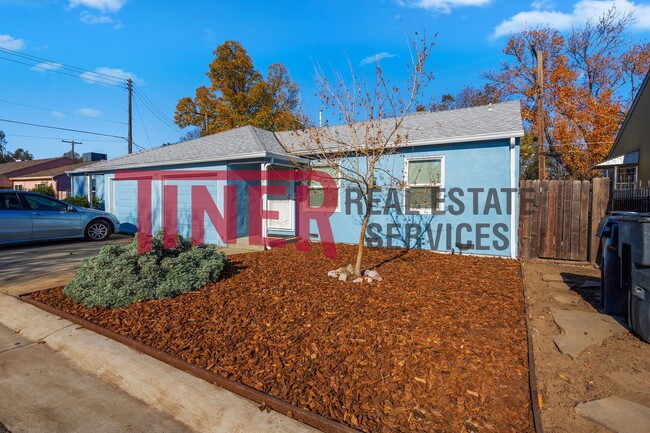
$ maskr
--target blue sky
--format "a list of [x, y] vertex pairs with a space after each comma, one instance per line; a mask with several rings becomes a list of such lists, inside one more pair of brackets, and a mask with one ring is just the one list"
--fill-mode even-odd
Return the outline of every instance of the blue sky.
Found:
[[[123, 87], [95, 83], [104, 76], [83, 74], [83, 70], [134, 80], [136, 89], [134, 112], [134, 140], [142, 148], [156, 147], [165, 142], [175, 142], [183, 133], [164, 120], [173, 119], [176, 103], [182, 97], [193, 96], [197, 86], [209, 84], [205, 74], [216, 46], [227, 40], [241, 41], [262, 73], [273, 62], [285, 63], [294, 81], [301, 86], [303, 107], [314, 116], [319, 106], [314, 83], [314, 65], [319, 64], [326, 71], [346, 71], [348, 59], [358, 72], [372, 74], [375, 56], [382, 57], [381, 63], [387, 74], [394, 81], [402, 80], [408, 58], [406, 35], [418, 31], [437, 38], [430, 64], [436, 78], [426, 90], [425, 100], [447, 92], [454, 92], [467, 84], [481, 84], [480, 71], [496, 67], [504, 57], [500, 54], [509, 33], [536, 24], [551, 24], [564, 32], [615, 4], [622, 10], [634, 10], [638, 22], [631, 31], [635, 39], [646, 40], [650, 34], [650, 2], [626, 0], [519, 1], [505, 0], [376, 0], [264, 1], [250, 0], [228, 1], [60, 0], [0, 0], [0, 47], [15, 53], [0, 52], [0, 119], [95, 132], [121, 137], [126, 137], [127, 95]], [[19, 147], [27, 148], [38, 158], [58, 156], [70, 148], [61, 139], [82, 141], [78, 152], [97, 151], [113, 157], [126, 153], [126, 145], [123, 139], [23, 125], [0, 120], [0, 129], [6, 133], [9, 151]], [[40, 58], [51, 62], [43, 65]]]

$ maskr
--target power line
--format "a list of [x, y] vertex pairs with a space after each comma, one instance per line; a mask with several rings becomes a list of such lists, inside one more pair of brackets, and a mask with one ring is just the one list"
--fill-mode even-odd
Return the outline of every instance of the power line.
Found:
[[[56, 69], [51, 69], [37, 66], [33, 64], [20, 61], [0, 56], [0, 59], [37, 68], [40, 69], [76, 78], [95, 83], [102, 84], [110, 86], [119, 87], [123, 87], [123, 84], [118, 84], [111, 82], [92, 79], [88, 77], [82, 77], [78, 74], [67, 73]], [[90, 70], [85, 72], [93, 74]], [[2, 50], [0, 47], [0, 53]]]
[[[54, 61], [5, 48], [0, 48], [0, 52], [14, 56], [31, 62], [36, 64], [27, 64], [36, 68], [39, 69], [60, 73], [64, 73], [59, 69], [63, 69], [74, 72], [77, 74], [92, 74], [94, 79], [100, 79], [106, 82], [113, 82], [113, 85], [121, 85], [125, 82], [124, 78], [98, 72], [90, 71], [86, 69], [68, 65], [61, 62]], [[44, 64], [48, 64], [50, 66], [41, 66]], [[80, 78], [78, 75], [72, 75]]]
[[80, 115], [75, 113], [71, 113], [57, 110], [50, 109], [42, 107], [26, 104], [0, 99], [0, 102], [21, 106], [40, 110], [54, 112], [58, 112], [64, 114], [82, 117], [91, 118], [91, 119], [106, 122], [119, 124], [126, 125], [126, 122], [122, 122], [113, 120], [104, 119]]
[[140, 99], [144, 106], [163, 122], [177, 132], [182, 132], [175, 124], [173, 120], [170, 118], [151, 101], [139, 88], [136, 88], [136, 96]]
[[12, 120], [4, 119], [0, 119], [0, 121], [30, 126], [60, 130], [80, 133], [93, 135], [110, 137], [114, 138], [118, 138], [126, 140], [126, 138], [119, 136], [108, 134], [94, 132], [74, 129], [58, 127], [51, 126], [31, 123]]
[[[32, 138], [36, 139], [57, 140], [61, 140], [65, 137], [61, 136], [55, 137], [47, 136], [43, 136], [25, 135], [9, 133], [7, 137]], [[118, 143], [122, 143], [122, 140], [111, 140], [93, 139], [89, 139], [85, 138], [84, 140], [88, 142], [95, 142]]]
[[165, 115], [158, 109], [154, 106], [150, 105], [141, 95], [143, 95], [141, 91], [137, 91], [139, 92], [134, 92], [134, 94], [151, 113], [156, 117], [163, 123], [171, 129], [178, 133], [182, 133], [182, 131], [174, 124], [168, 120], [167, 120]]
[[138, 107], [137, 103], [133, 104], [135, 105], [136, 111], [140, 120], [150, 145], [150, 147], [153, 147], [151, 140], [149, 136], [148, 131], [141, 115], [141, 113]]

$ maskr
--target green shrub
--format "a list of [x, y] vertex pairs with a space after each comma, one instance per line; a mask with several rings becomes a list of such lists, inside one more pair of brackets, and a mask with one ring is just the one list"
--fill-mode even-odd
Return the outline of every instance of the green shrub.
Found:
[[[75, 196], [69, 197], [64, 199], [64, 201], [79, 207], [90, 208], [87, 196]], [[101, 203], [97, 197], [93, 196], [92, 198], [93, 202], [93, 206], [92, 207], [96, 209], [100, 207]]]
[[42, 183], [37, 185], [30, 191], [34, 192], [47, 195], [54, 197], [56, 195], [54, 190], [52, 186], [48, 184]]
[[72, 281], [63, 290], [65, 295], [88, 307], [99, 306], [110, 308], [126, 306], [139, 300], [171, 298], [200, 288], [207, 284], [218, 280], [225, 266], [225, 255], [209, 245], [193, 245], [187, 240], [178, 235], [178, 247], [171, 249], [163, 248], [163, 233], [159, 232], [152, 240], [151, 252], [144, 254], [138, 254], [137, 237], [128, 245], [111, 245], [103, 247], [96, 257], [86, 260]]

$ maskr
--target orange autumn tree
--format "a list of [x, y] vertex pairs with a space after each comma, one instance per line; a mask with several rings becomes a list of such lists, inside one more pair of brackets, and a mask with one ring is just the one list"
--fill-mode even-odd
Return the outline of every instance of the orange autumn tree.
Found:
[[[609, 151], [636, 91], [650, 65], [650, 44], [632, 44], [627, 30], [634, 21], [634, 17], [612, 8], [597, 19], [588, 21], [583, 27], [573, 29], [567, 37], [556, 30], [546, 27], [530, 29], [511, 35], [503, 51], [510, 59], [502, 63], [500, 69], [484, 74], [488, 81], [506, 95], [524, 98], [523, 115], [527, 133], [522, 142], [522, 177], [537, 178], [538, 98], [543, 96], [546, 149], [553, 152], [554, 156], [547, 158], [547, 177], [554, 178], [588, 179], [596, 174], [589, 168], [605, 159]], [[542, 95], [537, 84], [537, 53], [540, 49], [543, 53], [544, 81]]]
[[248, 125], [273, 131], [294, 129], [302, 126], [304, 120], [298, 112], [300, 90], [298, 84], [292, 81], [286, 67], [280, 63], [270, 65], [265, 78], [254, 66], [253, 60], [238, 41], [227, 41], [214, 50], [214, 57], [206, 74], [211, 82], [209, 87], [201, 86], [196, 89], [194, 98], [188, 97], [183, 98], [178, 102], [174, 119], [176, 124], [181, 128], [192, 127], [200, 128], [200, 135], [208, 135], [235, 128]]

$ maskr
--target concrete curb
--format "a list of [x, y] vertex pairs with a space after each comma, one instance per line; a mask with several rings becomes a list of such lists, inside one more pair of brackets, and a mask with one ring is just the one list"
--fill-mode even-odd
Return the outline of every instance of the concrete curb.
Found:
[[107, 338], [4, 294], [0, 294], [0, 323], [33, 341], [45, 341], [51, 349], [59, 353], [80, 369], [96, 376], [156, 409], [168, 414], [194, 431], [203, 432], [249, 432], [253, 431], [299, 433], [312, 433], [318, 431], [302, 423], [275, 412], [267, 413], [260, 411], [255, 403], [179, 370]]

